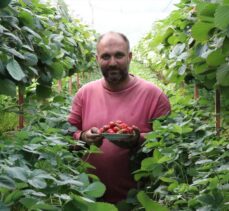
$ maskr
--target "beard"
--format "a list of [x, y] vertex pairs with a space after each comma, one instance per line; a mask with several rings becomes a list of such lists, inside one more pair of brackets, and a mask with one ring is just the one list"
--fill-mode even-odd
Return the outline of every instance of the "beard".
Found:
[[113, 68], [111, 68], [107, 69], [109, 68], [104, 69], [106, 68], [101, 68], [102, 74], [107, 82], [109, 83], [107, 84], [113, 85], [117, 85], [121, 83], [127, 79], [128, 75], [128, 68], [123, 69]]

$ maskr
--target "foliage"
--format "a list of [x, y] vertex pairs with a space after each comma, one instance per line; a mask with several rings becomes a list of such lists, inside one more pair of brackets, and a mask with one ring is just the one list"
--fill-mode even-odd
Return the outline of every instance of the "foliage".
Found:
[[197, 1], [193, 0], [183, 0], [177, 5], [178, 9], [172, 12], [169, 17], [164, 20], [158, 22], [155, 26], [141, 41], [135, 49], [137, 55], [135, 58], [142, 61], [158, 72], [166, 76], [166, 80], [171, 82], [180, 83], [184, 81], [188, 83], [195, 81], [195, 83], [208, 89], [219, 88], [223, 96], [223, 102], [226, 108], [229, 104], [228, 100], [229, 76], [229, 69], [228, 65], [229, 53], [229, 36], [228, 32], [229, 22], [229, 6], [228, 1], [209, 1], [201, 0]]
[[[70, 98], [68, 99], [63, 96], [56, 96], [48, 103], [37, 104], [36, 109], [34, 105], [26, 108], [30, 117], [30, 121], [27, 127], [20, 131], [4, 133], [0, 138], [0, 160], [1, 165], [0, 172], [0, 185], [1, 207], [7, 210], [86, 210], [118, 210], [112, 205], [99, 202], [95, 202], [96, 198], [102, 196], [105, 190], [105, 186], [101, 183], [97, 177], [86, 173], [86, 168], [90, 165], [82, 160], [82, 157], [94, 152], [99, 152], [97, 148], [93, 147], [89, 149], [85, 148], [83, 143], [77, 142], [77, 146], [70, 135], [77, 129], [66, 123], [66, 118], [68, 110], [65, 103], [69, 102]], [[74, 151], [78, 147], [78, 151]]]
[[[229, 22], [228, 16], [229, 12], [229, 5], [228, 1], [186, 0], [183, 0], [177, 5], [178, 9], [172, 12], [167, 18], [156, 23], [152, 29], [139, 43], [134, 50], [135, 56], [135, 60], [139, 61], [143, 63], [154, 71], [160, 80], [167, 84], [173, 82], [177, 85], [191, 84], [195, 84], [200, 88], [204, 88], [210, 92], [209, 95], [213, 94], [211, 90], [219, 89], [221, 96], [221, 116], [223, 128], [228, 128], [229, 122], [229, 70], [228, 66], [229, 56], [229, 36], [228, 32]], [[209, 100], [209, 106], [213, 107], [214, 97]]]
[[[168, 118], [162, 118], [154, 121], [154, 132], [147, 134], [147, 140], [144, 145], [138, 156], [142, 153], [145, 157], [141, 163], [141, 167], [135, 171], [135, 178], [142, 186], [142, 191], [153, 201], [146, 204], [156, 201], [165, 205], [172, 210], [203, 210], [212, 211], [218, 210], [223, 211], [228, 209], [229, 195], [228, 185], [229, 181], [228, 178], [229, 174], [228, 163], [228, 140], [225, 136], [220, 138], [216, 136], [213, 121], [209, 123], [209, 118], [212, 114], [207, 109], [208, 105], [200, 101], [193, 101], [187, 91], [176, 95], [170, 95], [170, 99], [172, 104], [173, 112]], [[135, 202], [135, 207], [139, 207], [139, 204]], [[205, 113], [200, 112], [205, 108]]]
[[[72, 141], [71, 135], [76, 129], [65, 122], [72, 98], [64, 91], [60, 96], [50, 90], [54, 81], [70, 75], [76, 72], [91, 71], [94, 66], [93, 32], [68, 16], [66, 8], [62, 7], [61, 12], [53, 7], [41, 4], [38, 0], [29, 1], [23, 0], [13, 0], [8, 8], [9, 0], [1, 0], [0, 7], [0, 72], [1, 94], [15, 96], [17, 86], [28, 86], [24, 106], [26, 122], [26, 127], [20, 131], [5, 132], [0, 137], [0, 210], [83, 210], [105, 210], [135, 210], [180, 211], [184, 210], [227, 211], [229, 205], [228, 136], [219, 137], [215, 135], [213, 110], [208, 102], [213, 101], [212, 92], [203, 92], [198, 101], [193, 100], [190, 94], [193, 85], [183, 85], [183, 79], [187, 82], [195, 81], [208, 89], [219, 87], [222, 92], [228, 88], [227, 71], [228, 54], [227, 10], [228, 1], [194, 1], [184, 0], [178, 5], [180, 9], [174, 12], [166, 20], [159, 22], [154, 33], [150, 32], [139, 44], [136, 59], [142, 61], [151, 68], [159, 70], [155, 74], [151, 72], [145, 72], [145, 68], [136, 63], [130, 68], [133, 73], [156, 83], [168, 94], [172, 105], [172, 114], [167, 118], [153, 120], [155, 130], [147, 135], [147, 140], [131, 160], [134, 171], [133, 174], [139, 185], [138, 189], [130, 191], [127, 200], [121, 202], [116, 206], [98, 201], [105, 191], [105, 187], [95, 175], [87, 174], [86, 168], [92, 167], [81, 158], [91, 153], [100, 153], [99, 149], [92, 145], [89, 149], [85, 147], [84, 143]], [[0, 106], [1, 111], [7, 108], [14, 110], [17, 106], [11, 107], [13, 101], [5, 101], [5, 97]], [[38, 93], [45, 94], [49, 93], [50, 98], [45, 100], [37, 99]], [[181, 82], [183, 87], [178, 89], [168, 81]], [[85, 74], [82, 84], [91, 79]], [[163, 80], [166, 85], [160, 84], [159, 80]], [[67, 77], [62, 82], [67, 85]], [[94, 76], [98, 77], [97, 72], [92, 72]]]
[[17, 110], [17, 106], [15, 106], [15, 102], [13, 103], [12, 104], [12, 99], [10, 99], [6, 96], [0, 96], [0, 114], [1, 112], [0, 119], [0, 134], [6, 131], [10, 131], [15, 129], [17, 125], [17, 117], [18, 115], [14, 113], [15, 107]]
[[96, 67], [94, 51], [94, 41], [96, 33], [76, 19], [70, 19], [67, 15], [63, 16], [63, 10], [54, 7], [48, 4], [43, 4], [38, 0], [31, 1], [21, 0], [12, 0], [10, 4], [6, 7], [6, 2], [3, 9], [0, 7], [0, 69], [0, 81], [1, 85], [0, 94], [16, 96], [16, 86], [28, 86], [35, 83], [36, 91], [38, 96], [49, 97], [52, 93], [52, 89], [53, 79], [59, 79], [71, 75], [76, 72], [85, 71], [89, 71]]

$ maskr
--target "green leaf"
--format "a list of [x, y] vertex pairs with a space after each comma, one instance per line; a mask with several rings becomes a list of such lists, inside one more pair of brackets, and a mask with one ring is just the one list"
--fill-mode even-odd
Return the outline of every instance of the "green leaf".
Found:
[[207, 2], [198, 2], [197, 7], [196, 5], [197, 14], [198, 12], [198, 17], [202, 18], [201, 17], [203, 16], [214, 17], [215, 11], [218, 5], [219, 4], [215, 4]]
[[52, 93], [52, 90], [50, 86], [41, 85], [37, 85], [36, 88], [36, 93], [38, 97], [45, 98], [51, 97]]
[[20, 199], [20, 201], [19, 202], [25, 206], [25, 207], [29, 209], [33, 207], [31, 206], [34, 206], [38, 201], [38, 199], [27, 197], [29, 198], [24, 198]]
[[229, 5], [221, 5], [216, 9], [215, 16], [215, 26], [223, 30], [226, 30], [228, 28], [229, 24]]
[[194, 39], [200, 42], [207, 41], [209, 37], [208, 34], [211, 29], [214, 28], [214, 24], [212, 23], [198, 22], [193, 25], [192, 30], [191, 32], [193, 37], [194, 37]]
[[169, 55], [169, 58], [176, 58], [177, 57], [183, 52], [185, 48], [185, 44], [183, 43], [184, 44], [179, 44], [175, 45], [175, 46], [172, 50]]
[[47, 187], [47, 184], [44, 179], [37, 177], [39, 178], [34, 177], [34, 178], [28, 180], [28, 183], [34, 187], [39, 189], [43, 189]]
[[12, 0], [1, 0], [0, 3], [0, 8], [3, 8], [7, 6], [11, 1]]
[[14, 191], [7, 195], [4, 201], [5, 203], [9, 204], [9, 203], [17, 201], [22, 195], [23, 197], [23, 195], [22, 191], [16, 190], [14, 190]]
[[3, 48], [2, 49], [7, 52], [14, 56], [15, 56], [21, 59], [25, 59], [25, 57], [20, 53], [14, 49], [7, 46], [3, 46]]
[[118, 210], [114, 205], [107, 203], [101, 202], [97, 202], [95, 203], [91, 203], [89, 204], [88, 211], [118, 211]]
[[11, 177], [15, 179], [18, 179], [24, 182], [27, 182], [27, 178], [29, 171], [28, 169], [21, 167], [6, 167], [5, 170], [7, 174]]
[[34, 36], [35, 37], [39, 39], [42, 39], [41, 36], [30, 28], [26, 26], [23, 26], [21, 29], [28, 32]]
[[85, 173], [81, 173], [78, 177], [80, 182], [81, 182], [86, 186], [88, 186], [90, 184], [88, 174]]
[[6, 32], [3, 34], [6, 35], [10, 37], [11, 37], [12, 41], [13, 40], [17, 42], [14, 42], [20, 46], [22, 46], [22, 41], [16, 36], [12, 33]]
[[105, 191], [105, 189], [106, 189], [104, 184], [100, 182], [96, 181], [97, 182], [94, 182], [91, 184], [86, 188], [85, 188], [83, 192], [89, 196], [92, 197], [99, 197], [103, 195]]
[[38, 70], [32, 67], [29, 67], [29, 71], [30, 69], [34, 75], [35, 74], [37, 76], [39, 76]]
[[0, 202], [0, 211], [10, 211], [10, 208], [5, 205], [1, 200]]
[[23, 195], [26, 196], [33, 196], [40, 197], [44, 197], [47, 195], [41, 192], [38, 192], [34, 190], [30, 189], [27, 189], [23, 191]]
[[0, 73], [1, 75], [5, 75], [5, 66], [3, 62], [3, 60], [2, 62], [0, 57]]
[[192, 131], [192, 127], [191, 129], [188, 125], [179, 126], [181, 125], [174, 124], [173, 126], [173, 130], [172, 131], [181, 135], [184, 134], [188, 133]]
[[8, 31], [8, 29], [1, 25], [0, 26], [0, 33], [3, 33], [4, 31]]
[[227, 38], [226, 37], [223, 43], [222, 49], [222, 53], [226, 56], [229, 56], [229, 39]]
[[39, 202], [37, 203], [30, 208], [33, 210], [55, 210], [56, 211], [57, 209], [58, 208], [54, 206], [49, 204], [46, 204], [42, 202]]
[[171, 183], [176, 183], [178, 182], [174, 179], [166, 177], [160, 177], [160, 180], [164, 181], [162, 182]]
[[51, 64], [51, 73], [54, 79], [58, 79], [56, 80], [63, 78], [64, 74], [64, 66], [61, 61], [59, 62], [55, 62]]
[[145, 209], [147, 211], [169, 211], [169, 209], [156, 202], [155, 203], [152, 199], [151, 200], [145, 192], [141, 191], [137, 194], [137, 198], [142, 205]]
[[12, 77], [14, 79], [18, 81], [20, 81], [26, 76], [22, 70], [19, 64], [16, 60], [12, 59], [7, 65], [6, 67], [8, 71], [8, 72]]
[[15, 187], [15, 183], [14, 180], [13, 180], [9, 177], [8, 176], [0, 175], [0, 188], [15, 189], [16, 185]]
[[142, 161], [141, 165], [141, 169], [144, 170], [149, 171], [155, 169], [157, 165], [155, 159], [151, 157], [147, 158], [146, 158]]
[[201, 74], [207, 71], [208, 70], [208, 66], [205, 62], [204, 64], [196, 65], [194, 66], [194, 70], [196, 74]]
[[180, 75], [184, 75], [185, 72], [187, 67], [184, 63], [178, 70], [178, 74]]
[[207, 64], [210, 66], [218, 66], [224, 63], [225, 61], [225, 57], [222, 53], [221, 49], [218, 49], [214, 51], [209, 54], [206, 60]]
[[221, 85], [222, 86], [229, 86], [229, 65], [227, 64], [220, 66], [217, 70], [216, 74], [217, 84]]
[[28, 52], [27, 51], [24, 55], [26, 62], [27, 65], [29, 66], [33, 66], [37, 65], [38, 61], [38, 59], [36, 55]]
[[94, 201], [90, 199], [83, 197], [82, 197], [78, 195], [72, 195], [72, 200], [68, 201], [63, 207], [63, 211], [68, 211], [72, 210], [77, 211], [88, 211], [88, 207], [89, 205], [87, 204], [91, 203], [94, 203]]
[[0, 79], [0, 85], [1, 83], [0, 94], [1, 94], [14, 97], [16, 96], [16, 85], [11, 80], [5, 79], [1, 80], [3, 79]]
[[19, 13], [18, 16], [18, 17], [20, 20], [24, 25], [29, 27], [33, 29], [34, 27], [35, 29], [35, 24], [34, 17], [31, 13], [31, 11], [25, 10], [25, 9]]
[[174, 33], [174, 29], [172, 27], [168, 27], [165, 32], [161, 38], [162, 38], [161, 42], [166, 42], [167, 39]]

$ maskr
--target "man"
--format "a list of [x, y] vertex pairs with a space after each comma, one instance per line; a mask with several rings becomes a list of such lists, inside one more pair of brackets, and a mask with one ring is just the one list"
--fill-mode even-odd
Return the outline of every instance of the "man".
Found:
[[[129, 48], [129, 42], [125, 35], [115, 32], [108, 32], [100, 37], [97, 43], [97, 53], [96, 58], [102, 72], [103, 78], [89, 83], [83, 86], [77, 93], [74, 99], [68, 121], [77, 127], [78, 131], [74, 135], [75, 139], [85, 141], [88, 145], [93, 144], [99, 146], [102, 154], [91, 154], [87, 160], [91, 164], [96, 168], [91, 172], [98, 176], [102, 182], [106, 185], [106, 191], [103, 200], [112, 203], [116, 203], [126, 198], [128, 190], [137, 186], [130, 171], [130, 157], [135, 148], [139, 146], [144, 140], [144, 134], [152, 131], [152, 124], [150, 120], [170, 113], [170, 105], [168, 100], [164, 93], [156, 86], [142, 79], [128, 73], [132, 55]], [[121, 120], [131, 126], [136, 124], [135, 131], [135, 135], [128, 139], [113, 141], [112, 142], [104, 138], [99, 134], [98, 129], [112, 121]]]

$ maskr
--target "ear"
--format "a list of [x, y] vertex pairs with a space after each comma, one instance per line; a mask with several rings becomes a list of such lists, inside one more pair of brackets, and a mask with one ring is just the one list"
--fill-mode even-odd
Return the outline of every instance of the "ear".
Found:
[[132, 59], [132, 52], [129, 52], [128, 58], [129, 56], [129, 61], [133, 60]]
[[96, 54], [96, 60], [98, 63], [98, 54]]

